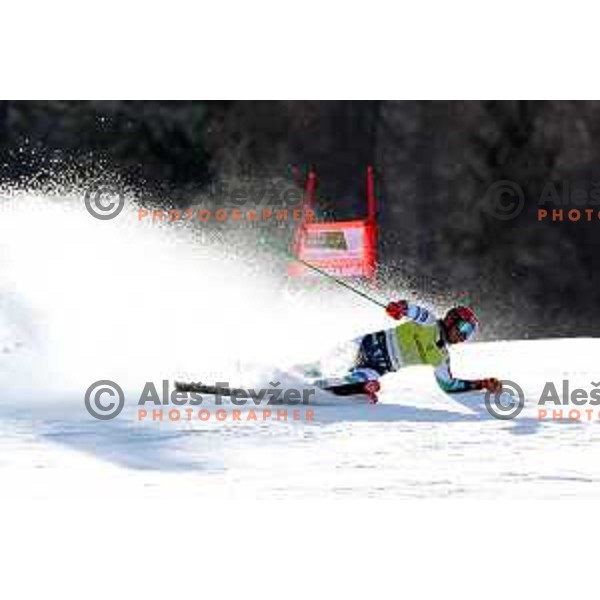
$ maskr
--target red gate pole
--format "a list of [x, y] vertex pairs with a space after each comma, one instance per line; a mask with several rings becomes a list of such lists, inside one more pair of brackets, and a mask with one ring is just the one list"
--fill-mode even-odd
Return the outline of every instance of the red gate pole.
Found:
[[373, 167], [369, 164], [367, 171], [367, 184], [368, 206], [368, 220], [374, 223], [376, 211], [374, 185]]

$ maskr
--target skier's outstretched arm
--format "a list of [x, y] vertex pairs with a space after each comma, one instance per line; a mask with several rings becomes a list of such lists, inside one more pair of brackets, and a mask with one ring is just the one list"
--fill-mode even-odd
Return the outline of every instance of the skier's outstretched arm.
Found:
[[400, 300], [389, 303], [386, 309], [387, 314], [398, 321], [403, 318], [407, 318], [417, 323], [427, 325], [432, 324], [436, 322], [436, 317], [432, 312], [425, 308], [415, 304], [410, 303], [405, 300]]
[[477, 390], [481, 390], [485, 389], [495, 393], [501, 391], [502, 385], [500, 381], [495, 378], [489, 378], [473, 380], [467, 380], [454, 377], [450, 369], [449, 361], [436, 368], [435, 373], [436, 380], [441, 389], [447, 393], [458, 393]]

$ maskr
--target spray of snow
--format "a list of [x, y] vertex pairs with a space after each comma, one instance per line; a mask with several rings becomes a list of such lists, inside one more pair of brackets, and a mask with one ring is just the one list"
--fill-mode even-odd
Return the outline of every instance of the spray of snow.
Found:
[[[207, 380], [229, 378], [240, 365], [285, 366], [308, 359], [344, 339], [385, 323], [378, 309], [344, 290], [327, 290], [327, 311], [321, 292], [296, 294], [284, 288], [283, 278], [262, 261], [259, 265], [252, 245], [233, 236], [225, 243], [212, 237], [208, 228], [197, 224], [139, 221], [136, 204], [130, 199], [122, 213], [111, 221], [96, 220], [88, 213], [80, 195], [45, 196], [40, 194], [16, 193], [0, 200], [0, 348], [3, 364], [0, 371], [15, 384], [38, 385], [45, 389], [83, 389], [98, 379], [110, 379], [132, 387], [146, 381], [177, 377]], [[20, 372], [14, 372], [17, 355]]]

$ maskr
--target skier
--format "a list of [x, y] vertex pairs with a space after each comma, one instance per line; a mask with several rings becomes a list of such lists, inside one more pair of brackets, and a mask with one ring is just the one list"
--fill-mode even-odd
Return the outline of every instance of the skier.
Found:
[[[394, 328], [365, 335], [352, 341], [357, 347], [352, 366], [342, 378], [329, 378], [317, 380], [314, 384], [337, 395], [367, 394], [371, 403], [377, 403], [377, 393], [380, 389], [379, 378], [388, 373], [397, 371], [408, 366], [429, 364], [434, 368], [435, 377], [441, 389], [448, 393], [454, 393], [485, 389], [495, 393], [501, 391], [501, 382], [495, 378], [468, 380], [456, 378], [451, 373], [448, 346], [466, 341], [474, 336], [479, 326], [478, 320], [473, 310], [467, 306], [457, 306], [449, 310], [443, 319], [438, 319], [427, 309], [400, 299], [387, 305], [386, 312], [391, 318], [404, 321]], [[317, 375], [319, 370], [316, 363], [304, 373]]]

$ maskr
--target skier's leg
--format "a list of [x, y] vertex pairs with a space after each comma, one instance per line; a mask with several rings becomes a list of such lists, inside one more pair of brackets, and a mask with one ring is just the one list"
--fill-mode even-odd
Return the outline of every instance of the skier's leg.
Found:
[[378, 346], [378, 334], [369, 334], [349, 341], [335, 349], [322, 359], [309, 364], [301, 365], [293, 369], [304, 377], [314, 378], [313, 384], [336, 395], [343, 395], [366, 394], [373, 403], [377, 402], [377, 393], [380, 388], [379, 377], [387, 371], [380, 366], [382, 353]]

